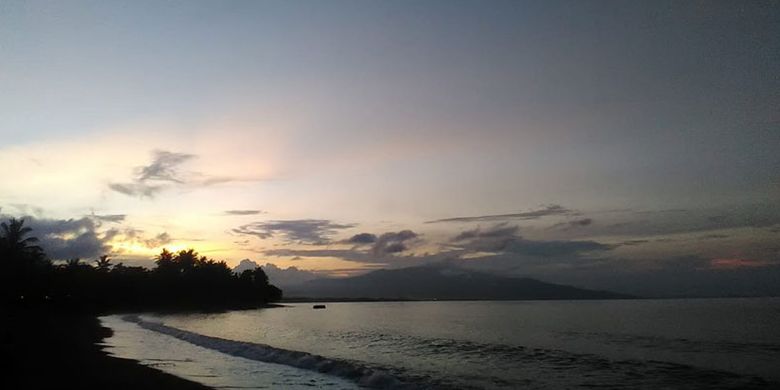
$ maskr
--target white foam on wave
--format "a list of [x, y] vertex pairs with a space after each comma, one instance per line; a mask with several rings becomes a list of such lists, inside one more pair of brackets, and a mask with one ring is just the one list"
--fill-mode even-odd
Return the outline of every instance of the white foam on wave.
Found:
[[383, 371], [363, 366], [355, 362], [337, 359], [332, 359], [304, 352], [282, 349], [263, 344], [232, 340], [208, 336], [168, 326], [161, 323], [146, 321], [137, 316], [123, 316], [123, 320], [138, 324], [140, 327], [176, 338], [198, 346], [221, 352], [230, 355], [267, 363], [274, 363], [336, 376], [352, 380], [362, 386], [373, 388], [392, 389], [406, 389], [414, 387]]

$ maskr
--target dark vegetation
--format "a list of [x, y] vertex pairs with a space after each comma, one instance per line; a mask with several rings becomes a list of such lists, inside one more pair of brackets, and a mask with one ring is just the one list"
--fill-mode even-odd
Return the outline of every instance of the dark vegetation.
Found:
[[109, 257], [103, 255], [92, 264], [73, 259], [61, 264], [54, 264], [46, 255], [29, 228], [24, 226], [24, 219], [12, 219], [0, 224], [0, 298], [4, 307], [12, 309], [42, 308], [95, 313], [122, 311], [183, 310], [217, 310], [261, 306], [281, 299], [282, 291], [269, 283], [268, 277], [261, 268], [234, 274], [224, 261], [216, 261], [200, 255], [191, 249], [174, 253], [164, 250], [156, 258], [154, 269], [113, 264]]

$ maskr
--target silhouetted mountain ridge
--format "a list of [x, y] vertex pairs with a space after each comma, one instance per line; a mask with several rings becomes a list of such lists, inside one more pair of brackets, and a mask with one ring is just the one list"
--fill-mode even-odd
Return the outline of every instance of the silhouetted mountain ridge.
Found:
[[398, 269], [373, 271], [363, 275], [346, 278], [324, 278], [312, 280], [297, 286], [288, 287], [288, 297], [368, 299], [458, 300], [524, 300], [547, 299], [615, 299], [634, 298], [627, 295], [604, 291], [590, 290], [544, 282], [530, 278], [505, 277], [446, 265], [428, 265]]

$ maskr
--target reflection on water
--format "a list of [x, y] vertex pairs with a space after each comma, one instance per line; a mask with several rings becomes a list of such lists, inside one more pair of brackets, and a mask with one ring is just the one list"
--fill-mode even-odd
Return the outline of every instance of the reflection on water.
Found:
[[[584, 387], [627, 388], [760, 388], [773, 386], [780, 378], [774, 368], [780, 353], [780, 299], [724, 299], [717, 300], [565, 301], [503, 302], [421, 302], [329, 304], [327, 310], [312, 310], [309, 304], [290, 305], [284, 308], [209, 314], [142, 316], [143, 324], [164, 323], [169, 332], [184, 331], [192, 345], [209, 339], [211, 352], [229, 342], [233, 349], [223, 351], [239, 357], [233, 351], [265, 345], [284, 352], [300, 352], [386, 374], [408, 385], [448, 388], [561, 388]], [[300, 370], [287, 363], [285, 368], [297, 370], [303, 376], [317, 371], [316, 365]]]

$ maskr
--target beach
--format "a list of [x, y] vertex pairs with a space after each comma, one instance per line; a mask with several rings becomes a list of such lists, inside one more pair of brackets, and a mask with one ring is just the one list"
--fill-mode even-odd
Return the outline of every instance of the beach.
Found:
[[111, 330], [102, 326], [95, 315], [36, 311], [17, 311], [4, 313], [2, 337], [3, 353], [11, 360], [0, 383], [6, 388], [69, 388], [73, 389], [90, 388], [122, 389], [157, 388], [190, 390], [204, 390], [208, 387], [140, 364], [136, 361], [112, 356], [103, 350], [102, 341], [111, 335]]

